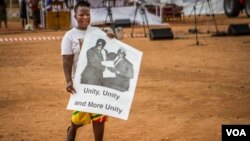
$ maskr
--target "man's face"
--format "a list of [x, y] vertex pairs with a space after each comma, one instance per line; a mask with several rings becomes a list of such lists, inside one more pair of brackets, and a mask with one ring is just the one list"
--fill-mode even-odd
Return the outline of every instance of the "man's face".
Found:
[[86, 7], [78, 7], [78, 8], [75, 14], [75, 18], [77, 22], [79, 30], [80, 29], [86, 29], [90, 23], [90, 8]]
[[124, 52], [119, 52], [118, 55], [120, 58], [124, 58], [125, 56]]
[[102, 44], [98, 44], [97, 47], [97, 48], [100, 52], [103, 48], [103, 45]]

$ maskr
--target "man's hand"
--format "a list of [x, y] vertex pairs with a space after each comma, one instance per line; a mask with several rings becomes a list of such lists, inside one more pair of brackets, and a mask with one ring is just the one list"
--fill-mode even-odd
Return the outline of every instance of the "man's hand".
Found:
[[73, 82], [71, 80], [69, 83], [68, 81], [66, 88], [67, 92], [71, 93], [72, 94], [76, 93], [76, 92], [73, 86]]
[[116, 69], [111, 67], [107, 67], [107, 69], [111, 72], [115, 73]]

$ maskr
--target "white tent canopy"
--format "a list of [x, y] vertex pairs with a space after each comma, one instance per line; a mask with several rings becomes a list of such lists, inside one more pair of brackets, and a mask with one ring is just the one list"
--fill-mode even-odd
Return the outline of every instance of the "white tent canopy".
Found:
[[[111, 8], [113, 20], [114, 21], [118, 19], [130, 19], [131, 22], [135, 22], [134, 21], [139, 24], [143, 24], [143, 20], [144, 21], [146, 25], [146, 22], [145, 17], [147, 20], [149, 25], [162, 25], [160, 17], [157, 16], [150, 13], [146, 11], [146, 13], [145, 15], [141, 14], [140, 13], [139, 9], [137, 9], [137, 13], [135, 17], [136, 6], [128, 6], [124, 7], [113, 7]], [[109, 23], [110, 21], [110, 16], [108, 16], [107, 12], [107, 8], [92, 8], [90, 14], [91, 12], [91, 24], [102, 24], [106, 22]], [[88, 2], [92, 3], [91, 4], [91, 7], [98, 7], [102, 1], [103, 0], [92, 0]], [[72, 27], [76, 26], [76, 22], [74, 18], [74, 12], [72, 9], [71, 14], [71, 25]], [[119, 0], [121, 1], [123, 0]], [[106, 19], [107, 17], [107, 21]]]
[[[196, 13], [199, 14], [213, 14], [211, 13], [217, 14], [222, 13], [224, 12], [223, 7], [223, 0], [145, 0], [145, 4], [149, 5], [153, 5], [157, 6], [161, 8], [167, 3], [173, 3], [180, 6], [183, 6], [184, 10], [183, 10], [185, 15], [195, 14], [193, 13], [194, 5], [196, 8]], [[136, 8], [135, 6], [132, 6], [128, 7], [114, 7], [112, 8], [112, 12], [113, 20], [120, 19], [130, 19], [131, 23], [132, 22], [134, 21], [134, 15]], [[107, 10], [104, 8], [95, 8], [91, 9], [91, 18], [92, 16], [91, 23], [94, 24], [98, 24], [105, 23], [105, 20], [107, 16]], [[158, 25], [162, 24], [161, 22], [161, 18], [155, 15], [146, 12], [147, 17], [149, 25]], [[90, 1], [92, 7], [98, 7], [102, 1], [103, 0], [90, 0], [89, 3]], [[134, 22], [142, 24], [142, 18], [140, 13], [138, 12], [136, 17]], [[76, 25], [76, 22], [73, 16], [74, 16], [73, 10], [72, 12], [71, 25], [74, 26]], [[209, 8], [208, 2], [211, 3], [212, 8]], [[107, 20], [109, 23], [109, 18]], [[123, 0], [118, 0], [121, 1]]]
[[[134, 21], [139, 24], [143, 24], [143, 20], [145, 22], [147, 21], [142, 19], [146, 17], [147, 18], [149, 26], [150, 25], [162, 25], [160, 17], [154, 15], [147, 12], [146, 12], [145, 16], [140, 14], [140, 11], [137, 12], [136, 16], [135, 16], [135, 12], [136, 8], [133, 6], [129, 6], [131, 7], [113, 7], [112, 9], [112, 13], [113, 21], [117, 20], [118, 19], [130, 19], [131, 22], [135, 22]], [[104, 24], [105, 22], [109, 23], [110, 21], [110, 16], [108, 16], [106, 8], [94, 8], [96, 9], [91, 9], [91, 24]], [[71, 16], [72, 22], [71, 21], [72, 26], [76, 26], [76, 22], [73, 16], [74, 16], [73, 10], [72, 12]], [[133, 18], [135, 17], [135, 19]], [[107, 17], [107, 21], [106, 19]]]

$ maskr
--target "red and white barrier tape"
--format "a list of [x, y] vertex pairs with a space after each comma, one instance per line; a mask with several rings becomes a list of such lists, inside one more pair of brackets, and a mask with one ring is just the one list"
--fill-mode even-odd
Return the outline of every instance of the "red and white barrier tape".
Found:
[[[49, 37], [18, 37], [10, 38], [12, 37], [6, 38], [1, 38], [0, 36], [0, 43], [3, 42], [20, 42], [35, 41], [46, 41], [61, 40], [62, 38], [63, 37], [56, 36], [53, 36]], [[133, 37], [138, 38], [145, 37], [145, 35], [143, 34], [133, 34]], [[130, 34], [124, 34], [123, 37], [126, 38], [132, 38]]]
[[20, 42], [35, 41], [41, 41], [60, 40], [63, 38], [61, 37], [57, 37], [54, 36], [50, 37], [18, 37], [10, 38], [12, 37], [6, 38], [0, 38], [0, 42]]

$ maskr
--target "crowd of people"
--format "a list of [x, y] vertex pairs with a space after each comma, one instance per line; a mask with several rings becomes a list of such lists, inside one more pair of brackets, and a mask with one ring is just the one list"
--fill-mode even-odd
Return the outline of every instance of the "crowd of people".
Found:
[[[33, 27], [34, 29], [41, 28], [41, 14], [43, 11], [43, 7], [47, 4], [51, 4], [52, 2], [52, 0], [23, 0], [19, 0], [20, 8], [20, 16], [22, 23], [22, 27], [25, 28], [25, 24], [26, 25], [28, 24], [28, 20], [26, 19], [30, 18], [28, 16], [32, 17], [33, 21]], [[31, 9], [31, 13], [29, 12]]]
[[[30, 23], [28, 23], [28, 19], [32, 19], [33, 23], [33, 29], [38, 29], [43, 27], [41, 19], [42, 19], [42, 13], [50, 11], [54, 10], [53, 9], [53, 2], [59, 2], [63, 4], [63, 7], [59, 9], [61, 9], [66, 8], [64, 9], [68, 9], [71, 7], [68, 5], [71, 1], [69, 0], [18, 0], [20, 10], [18, 14], [21, 20], [21, 24], [23, 29], [25, 29], [25, 26]], [[8, 12], [7, 7], [9, 3], [6, 3], [10, 1], [6, 0], [0, 0], [0, 28], [2, 28], [2, 23], [4, 24], [5, 28], [8, 28]]]

